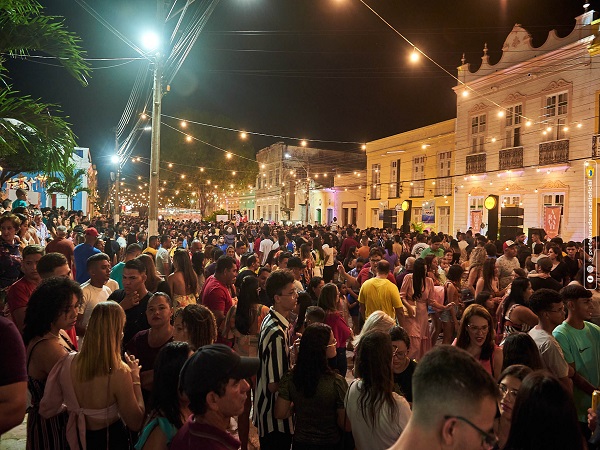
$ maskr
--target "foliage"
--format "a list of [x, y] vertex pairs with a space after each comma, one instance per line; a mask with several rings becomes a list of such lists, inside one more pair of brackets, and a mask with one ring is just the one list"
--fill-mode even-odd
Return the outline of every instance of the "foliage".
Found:
[[412, 222], [411, 225], [412, 230], [418, 233], [422, 233], [425, 227], [423, 223], [424, 222]]
[[216, 216], [219, 215], [227, 215], [228, 213], [227, 211], [223, 209], [219, 209], [219, 210], [214, 211], [210, 214], [202, 219], [205, 221], [210, 222], [216, 222]]
[[59, 193], [66, 195], [68, 199], [68, 203], [73, 210], [73, 202], [74, 198], [78, 193], [83, 192], [92, 193], [88, 188], [83, 187], [82, 180], [86, 172], [84, 169], [77, 169], [74, 163], [68, 162], [58, 173], [52, 176], [48, 177], [47, 184], [47, 192], [52, 194]]

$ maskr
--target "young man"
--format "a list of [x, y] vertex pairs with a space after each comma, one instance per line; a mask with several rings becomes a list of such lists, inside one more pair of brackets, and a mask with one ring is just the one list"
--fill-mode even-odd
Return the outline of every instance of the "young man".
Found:
[[306, 266], [303, 262], [299, 257], [292, 256], [288, 260], [286, 268], [290, 270], [294, 277], [294, 285], [298, 293], [304, 291], [305, 287], [303, 281], [306, 283], [310, 280], [303, 280], [303, 276]]
[[139, 259], [132, 259], [126, 263], [123, 272], [123, 289], [119, 289], [111, 293], [108, 300], [113, 300], [120, 304], [126, 315], [126, 321], [123, 342], [126, 344], [138, 332], [150, 328], [147, 318], [146, 313], [147, 304], [152, 294], [145, 288], [145, 282], [147, 277], [145, 265]]
[[235, 282], [237, 274], [237, 267], [234, 258], [224, 255], [217, 259], [214, 275], [208, 277], [202, 291], [202, 304], [211, 310], [215, 317], [218, 329], [220, 329], [221, 325], [233, 303], [230, 291], [230, 288]]
[[428, 255], [432, 254], [441, 259], [444, 255], [444, 250], [441, 246], [442, 240], [437, 236], [433, 236], [431, 239], [431, 243], [429, 247], [423, 249], [419, 254], [419, 258], [424, 258]]
[[47, 244], [46, 249], [46, 253], [51, 253], [55, 252], [62, 253], [67, 259], [70, 268], [72, 268], [74, 264], [74, 245], [71, 240], [66, 238], [67, 236], [67, 229], [64, 225], [59, 225], [56, 229], [56, 238]]
[[363, 283], [360, 289], [358, 300], [360, 307], [360, 315], [365, 319], [372, 313], [377, 310], [381, 310], [393, 318], [395, 317], [401, 326], [404, 324], [404, 312], [399, 292], [397, 286], [388, 279], [390, 268], [390, 264], [385, 260], [381, 260], [376, 265], [377, 275]]
[[38, 260], [37, 267], [37, 271], [42, 280], [54, 276], [59, 276], [71, 278], [71, 271], [66, 258], [62, 253], [54, 252], [52, 253], [47, 253]]
[[110, 278], [114, 280], [118, 283], [119, 289], [123, 289], [123, 279], [122, 281], [124, 267], [126, 262], [136, 258], [142, 253], [142, 249], [137, 243], [133, 243], [128, 245], [125, 252], [125, 256], [124, 261], [119, 262], [114, 266], [110, 272]]
[[19, 332], [23, 333], [24, 320], [28, 302], [31, 295], [40, 282], [41, 278], [37, 270], [37, 265], [44, 254], [44, 250], [42, 246], [36, 245], [29, 245], [24, 248], [21, 265], [21, 270], [23, 277], [11, 285], [8, 290], [6, 299], [11, 316]]
[[189, 400], [189, 408], [192, 414], [173, 439], [169, 447], [172, 450], [191, 450], [195, 449], [214, 450], [228, 450], [239, 449], [241, 444], [239, 440], [227, 432], [231, 418], [242, 414], [250, 386], [246, 380], [254, 376], [258, 370], [259, 362], [258, 358], [240, 357], [230, 348], [221, 344], [213, 344], [201, 347], [185, 363], [180, 373], [179, 385]]
[[271, 273], [266, 283], [266, 290], [273, 305], [261, 325], [258, 350], [260, 362], [255, 391], [253, 420], [258, 429], [261, 450], [289, 450], [291, 445], [293, 430], [293, 417], [282, 420], [275, 418], [275, 401], [277, 396], [278, 384], [281, 378], [290, 369], [289, 356], [289, 317], [297, 302], [298, 294], [294, 284], [294, 276], [288, 271], [277, 270]]
[[529, 279], [534, 292], [540, 289], [551, 289], [558, 292], [563, 288], [562, 284], [554, 279], [550, 274], [553, 264], [549, 257], [538, 258], [536, 265], [536, 274], [530, 274]]
[[166, 278], [171, 273], [172, 265], [172, 260], [170, 255], [169, 250], [172, 246], [172, 241], [170, 235], [162, 235], [160, 241], [161, 247], [157, 251], [155, 259], [156, 265], [158, 271], [162, 276]]
[[574, 369], [575, 373], [572, 378], [574, 387], [573, 394], [579, 421], [586, 437], [589, 438], [590, 434], [587, 425], [587, 410], [591, 404], [591, 393], [600, 386], [600, 327], [588, 321], [592, 316], [594, 306], [591, 299], [592, 292], [579, 285], [568, 285], [560, 291], [568, 309], [568, 318], [554, 329], [553, 335], [561, 346], [566, 362]]
[[533, 338], [540, 352], [541, 357], [547, 369], [562, 382], [570, 393], [573, 389], [573, 384], [570, 377], [574, 374], [573, 368], [569, 366], [566, 361], [561, 347], [552, 334], [555, 328], [563, 322], [565, 315], [565, 309], [562, 296], [555, 290], [542, 288], [534, 292], [529, 299], [529, 305], [532, 311], [538, 316], [539, 322], [534, 328], [529, 331], [529, 335]]
[[75, 273], [76, 281], [82, 284], [87, 281], [90, 277], [87, 271], [87, 261], [89, 257], [96, 253], [100, 253], [99, 249], [95, 248], [95, 244], [99, 234], [97, 230], [93, 227], [90, 227], [85, 230], [85, 241], [75, 247], [74, 252], [75, 267], [76, 271]]
[[503, 250], [504, 254], [497, 259], [496, 263], [499, 273], [499, 289], [501, 290], [506, 288], [511, 283], [512, 279], [511, 275], [514, 269], [520, 268], [519, 260], [516, 258], [517, 252], [517, 245], [513, 240], [508, 240], [503, 243]]
[[85, 333], [92, 311], [97, 304], [107, 300], [112, 292], [110, 288], [105, 285], [109, 280], [111, 272], [109, 256], [104, 253], [98, 253], [88, 258], [87, 265], [87, 269], [90, 275], [90, 279], [81, 286], [83, 293], [83, 299], [77, 319], [76, 330], [78, 336], [83, 337]]
[[148, 246], [144, 249], [142, 253], [151, 255], [155, 260], [156, 258], [157, 251], [160, 245], [158, 236], [154, 235], [153, 235], [149, 237]]
[[390, 450], [427, 450], [434, 449], [457, 450], [480, 450], [484, 448], [492, 448], [498, 442], [493, 432], [493, 427], [499, 393], [498, 387], [495, 381], [472, 356], [465, 351], [454, 346], [438, 345], [425, 354], [417, 366], [412, 379], [413, 393], [412, 415], [405, 429], [398, 440]]

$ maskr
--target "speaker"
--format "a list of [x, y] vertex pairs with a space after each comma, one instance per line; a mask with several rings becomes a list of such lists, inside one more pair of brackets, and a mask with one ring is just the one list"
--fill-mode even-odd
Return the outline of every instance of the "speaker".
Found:
[[513, 216], [506, 217], [503, 215], [501, 219], [501, 226], [504, 227], [506, 226], [511, 227], [523, 227], [523, 218], [521, 217], [511, 217]]
[[500, 240], [501, 242], [505, 242], [506, 240], [510, 240], [514, 241], [515, 237], [518, 235], [523, 233], [523, 227], [521, 226], [506, 226], [502, 225], [500, 229]]
[[383, 227], [387, 229], [392, 228], [390, 229], [394, 229], [396, 228], [397, 220], [397, 213], [395, 209], [387, 209], [383, 211]]

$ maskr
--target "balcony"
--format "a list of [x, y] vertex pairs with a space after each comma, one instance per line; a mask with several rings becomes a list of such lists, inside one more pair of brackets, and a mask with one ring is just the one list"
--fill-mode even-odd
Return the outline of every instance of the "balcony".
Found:
[[413, 181], [411, 186], [410, 187], [410, 197], [424, 197], [425, 186], [425, 182], [423, 181]]
[[445, 177], [443, 178], [437, 178], [434, 192], [434, 196], [448, 196], [452, 195], [452, 177]]
[[523, 146], [519, 147], [516, 147], [500, 150], [499, 155], [499, 170], [505, 170], [519, 168], [523, 168]]
[[569, 162], [569, 139], [564, 139], [562, 140], [552, 141], [541, 143], [539, 145], [539, 166], [567, 163]]
[[486, 153], [477, 153], [479, 154], [466, 155], [466, 174], [468, 175], [473, 174], [486, 173]]
[[592, 159], [596, 159], [600, 158], [600, 134], [592, 136]]

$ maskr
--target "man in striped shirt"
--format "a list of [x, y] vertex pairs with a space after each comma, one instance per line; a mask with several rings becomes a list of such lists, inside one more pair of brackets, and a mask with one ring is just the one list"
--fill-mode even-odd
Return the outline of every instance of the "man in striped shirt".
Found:
[[289, 450], [291, 445], [293, 430], [292, 417], [284, 420], [275, 419], [274, 408], [280, 378], [289, 370], [289, 346], [288, 337], [289, 317], [290, 313], [296, 305], [298, 295], [294, 285], [294, 277], [289, 270], [277, 270], [272, 272], [266, 282], [266, 291], [273, 305], [269, 313], [262, 322], [258, 347], [260, 364], [257, 379], [254, 408], [254, 422], [258, 429], [261, 450]]

